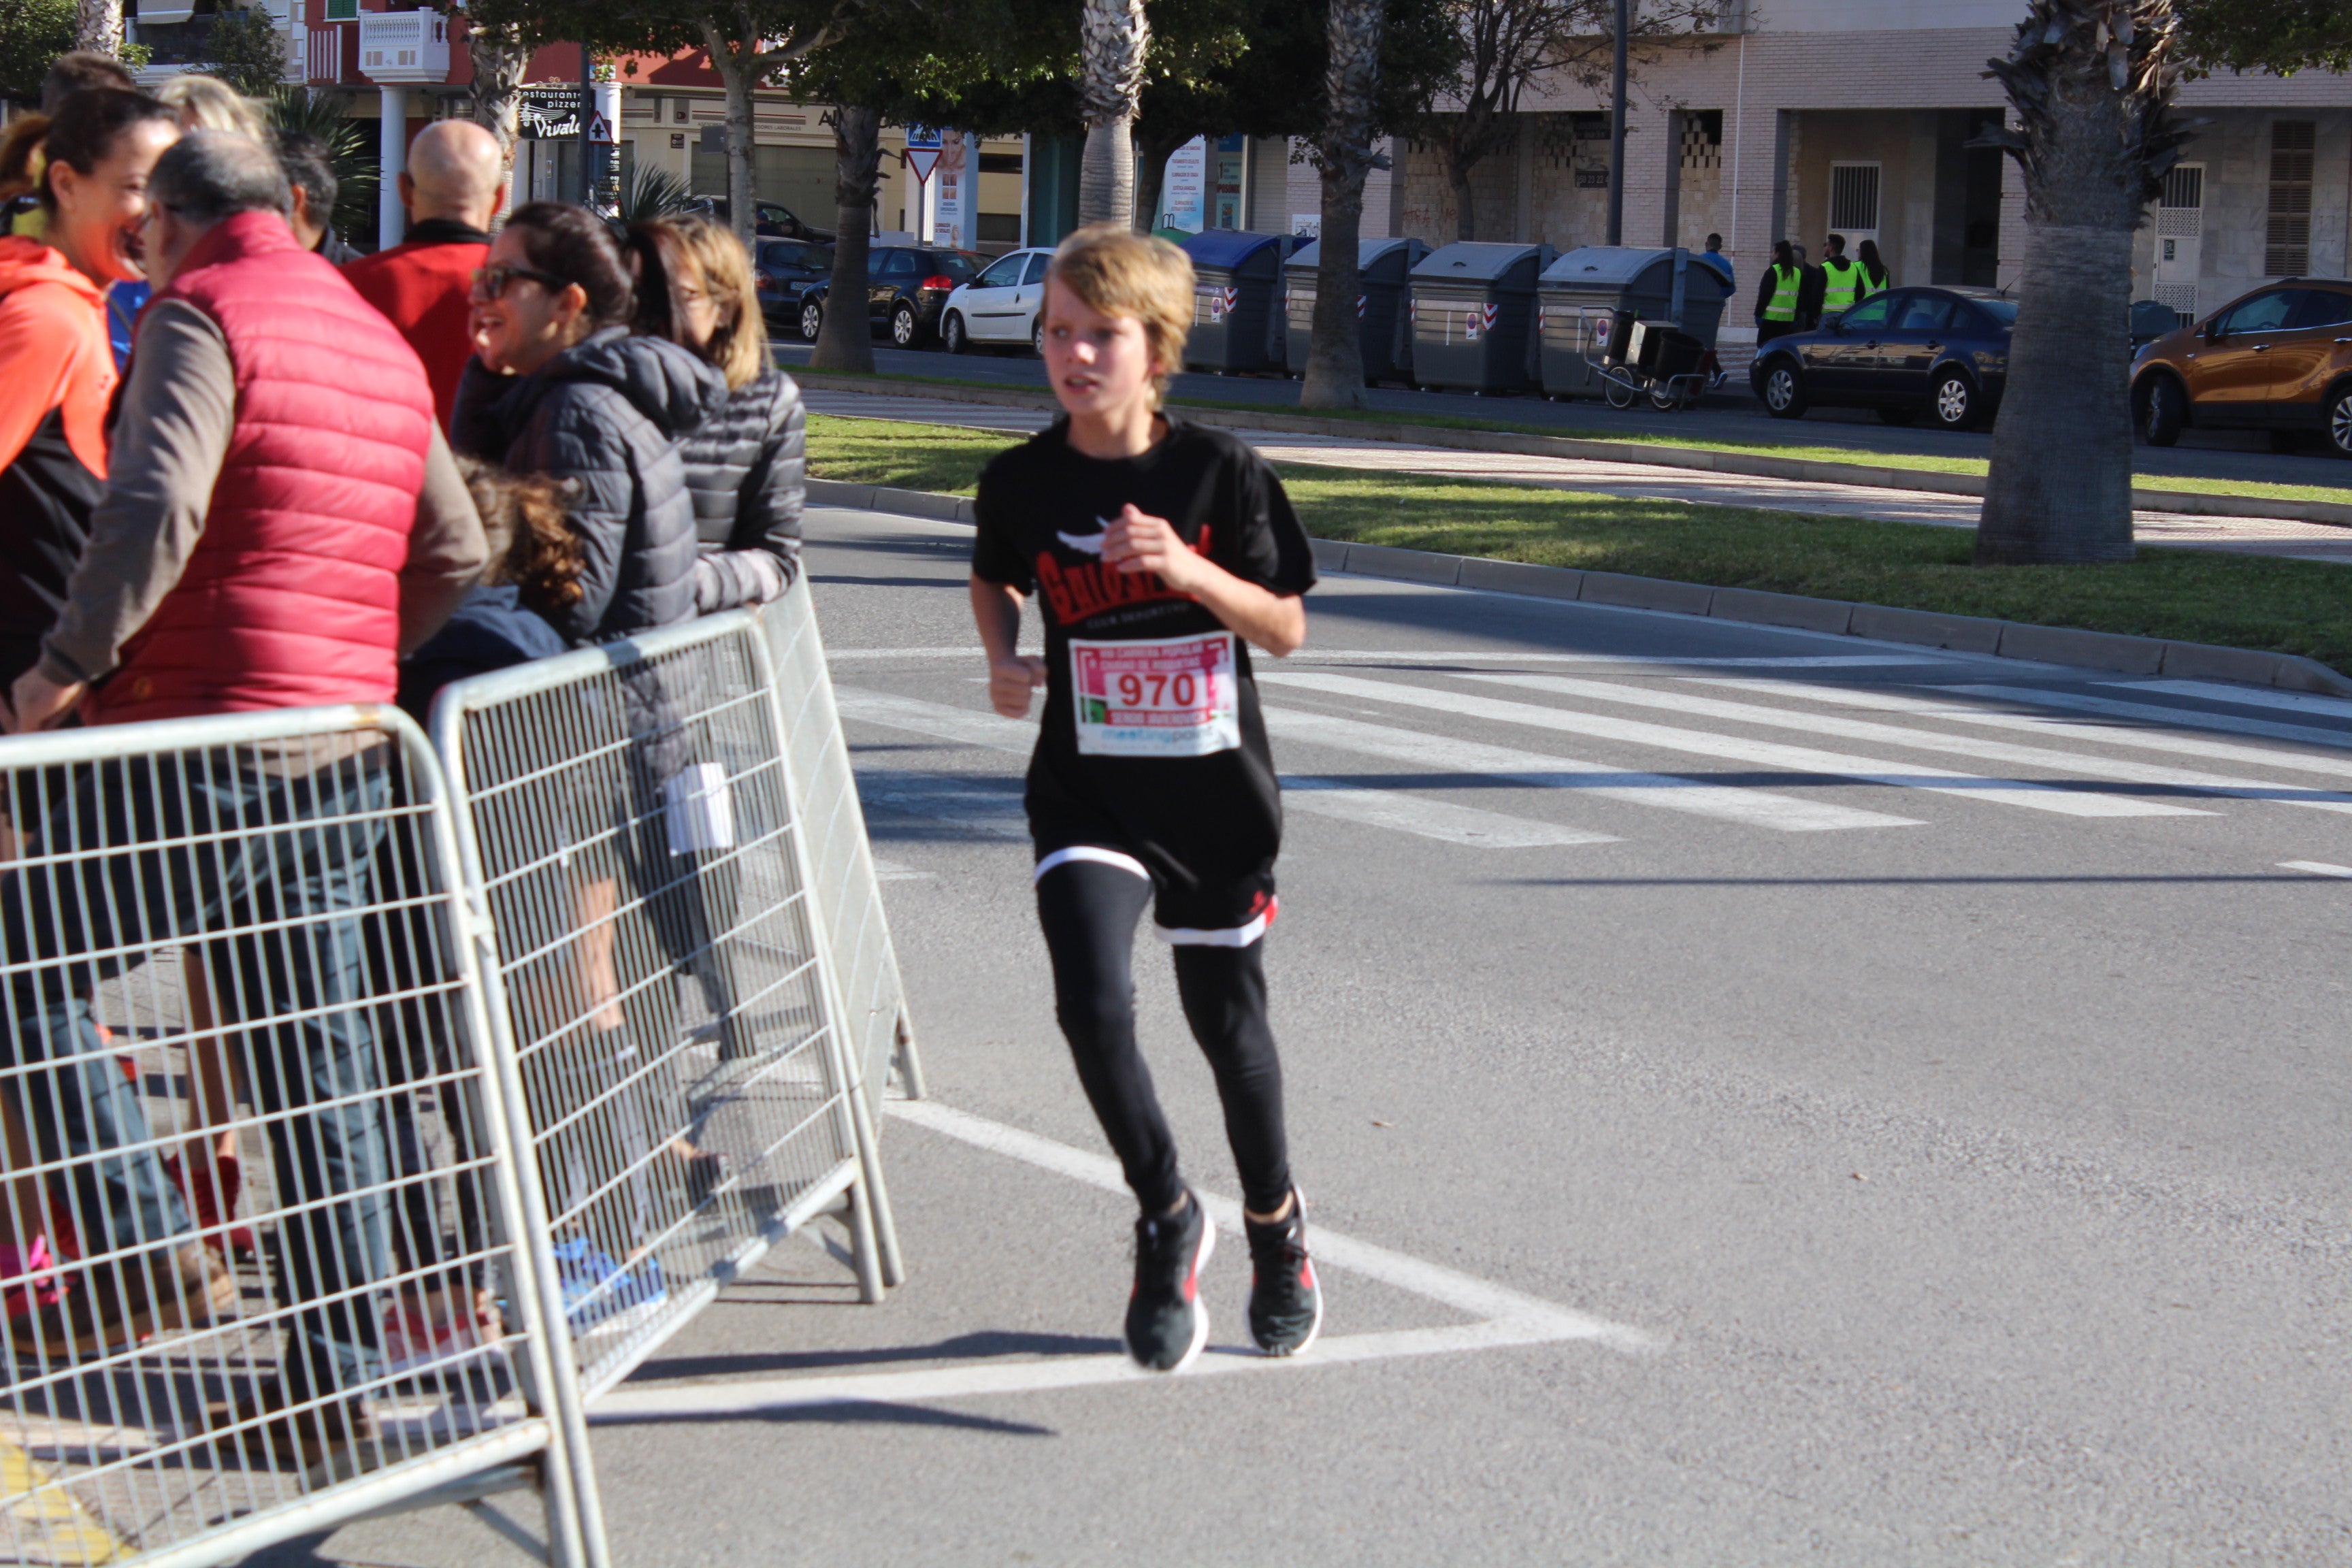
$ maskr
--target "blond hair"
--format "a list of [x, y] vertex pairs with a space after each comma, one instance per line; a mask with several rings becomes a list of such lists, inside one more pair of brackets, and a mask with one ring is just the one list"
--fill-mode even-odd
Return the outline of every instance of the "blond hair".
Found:
[[706, 289], [719, 310], [719, 324], [705, 352], [706, 358], [724, 373], [730, 391], [748, 385], [771, 367], [770, 349], [749, 251], [731, 229], [698, 215], [673, 218], [667, 223], [682, 248], [702, 273]]
[[1082, 227], [1064, 239], [1055, 253], [1047, 276], [1089, 308], [1105, 316], [1133, 318], [1141, 324], [1150, 353], [1160, 367], [1154, 380], [1155, 404], [1164, 400], [1170, 376], [1182, 367], [1184, 348], [1194, 311], [1195, 278], [1190, 258], [1174, 245], [1157, 237], [1139, 235], [1116, 223]]
[[179, 114], [184, 131], [205, 130], [232, 132], [257, 142], [266, 141], [264, 123], [257, 106], [220, 79], [201, 73], [185, 73], [167, 79], [156, 90], [155, 96]]

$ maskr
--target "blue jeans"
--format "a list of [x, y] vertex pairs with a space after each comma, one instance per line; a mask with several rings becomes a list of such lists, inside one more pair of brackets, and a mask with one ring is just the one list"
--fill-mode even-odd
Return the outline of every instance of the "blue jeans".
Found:
[[380, 1365], [380, 1331], [369, 1286], [388, 1276], [389, 1178], [382, 1087], [362, 926], [392, 789], [381, 750], [296, 776], [267, 773], [226, 750], [79, 766], [26, 847], [28, 858], [55, 850], [73, 858], [0, 875], [0, 949], [11, 965], [34, 963], [7, 986], [0, 1056], [8, 1067], [47, 1066], [10, 1079], [44, 1160], [73, 1160], [68, 1174], [83, 1252], [166, 1255], [194, 1230], [182, 1199], [162, 1170], [142, 1106], [99, 1036], [90, 999], [99, 983], [143, 961], [150, 948], [176, 941], [209, 967], [217, 1023], [243, 1046], [246, 1082], [268, 1122], [278, 1205], [317, 1205], [282, 1223], [283, 1286], [296, 1312], [284, 1371], [289, 1392], [302, 1398], [366, 1383]]

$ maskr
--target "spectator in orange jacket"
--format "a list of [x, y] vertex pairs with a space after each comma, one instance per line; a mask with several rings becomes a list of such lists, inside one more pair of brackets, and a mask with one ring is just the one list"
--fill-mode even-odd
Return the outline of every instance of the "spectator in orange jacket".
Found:
[[486, 264], [491, 237], [488, 231], [505, 198], [505, 163], [495, 136], [472, 121], [450, 120], [432, 123], [414, 139], [397, 187], [411, 223], [404, 244], [347, 264], [345, 276], [359, 294], [383, 313], [405, 337], [425, 364], [441, 425], [448, 429], [461, 373], [474, 351], [467, 326], [473, 272]]
[[145, 184], [160, 154], [180, 136], [171, 109], [152, 98], [119, 89], [99, 88], [71, 93], [40, 132], [42, 168], [37, 189], [45, 237], [0, 237], [0, 690], [37, 662], [41, 637], [58, 617], [68, 578], [82, 552], [108, 468], [107, 409], [118, 378], [108, 338], [104, 291], [110, 283], [142, 279], [138, 229], [146, 208]]

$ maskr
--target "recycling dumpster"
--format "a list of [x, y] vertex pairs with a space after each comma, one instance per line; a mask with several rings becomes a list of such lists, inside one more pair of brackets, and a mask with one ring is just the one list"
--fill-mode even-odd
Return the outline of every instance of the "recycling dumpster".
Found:
[[1539, 378], [1533, 329], [1538, 275], [1557, 255], [1549, 246], [1461, 242], [1434, 250], [1412, 268], [1410, 275], [1413, 380], [1422, 386], [1511, 393], [1534, 386]]
[[1720, 273], [1683, 248], [1588, 247], [1568, 252], [1543, 271], [1538, 287], [1538, 334], [1542, 390], [1553, 396], [1605, 395], [1612, 386], [1609, 370], [1635, 372], [1646, 383], [1696, 374], [1714, 346], [1729, 287]]
[[1292, 236], [1211, 229], [1190, 237], [1181, 247], [1192, 259], [1196, 278], [1194, 315], [1185, 351], [1185, 368], [1222, 374], [1286, 371], [1283, 316], [1278, 304], [1283, 262], [1297, 241]]
[[[1364, 377], [1368, 384], [1387, 380], [1412, 381], [1411, 341], [1406, 304], [1410, 270], [1429, 253], [1425, 242], [1408, 238], [1379, 238], [1360, 240], [1357, 314], [1360, 329]], [[1320, 260], [1320, 244], [1318, 240], [1303, 247], [1286, 262], [1285, 295], [1288, 369], [1295, 374], [1304, 374], [1311, 343]]]

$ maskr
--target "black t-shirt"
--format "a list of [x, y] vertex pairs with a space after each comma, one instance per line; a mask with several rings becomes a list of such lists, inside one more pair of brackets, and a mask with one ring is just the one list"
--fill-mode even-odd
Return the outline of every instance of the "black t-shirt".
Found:
[[1047, 695], [1028, 779], [1027, 809], [1039, 858], [1076, 845], [1123, 850], [1153, 872], [1162, 926], [1214, 930], [1242, 925], [1270, 904], [1281, 828], [1279, 795], [1245, 645], [1193, 598], [1171, 592], [1156, 574], [1123, 574], [1101, 562], [1101, 536], [1128, 503], [1170, 522], [1181, 539], [1224, 570], [1282, 595], [1304, 594], [1317, 581], [1310, 545], [1272, 468], [1234, 435], [1171, 419], [1165, 437], [1133, 459], [1091, 459], [1067, 445], [1066, 420], [994, 459], [982, 476], [975, 509], [974, 574], [1039, 598], [1046, 628]]

